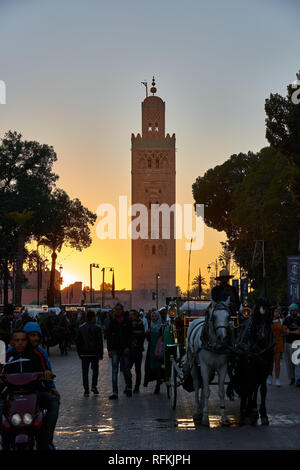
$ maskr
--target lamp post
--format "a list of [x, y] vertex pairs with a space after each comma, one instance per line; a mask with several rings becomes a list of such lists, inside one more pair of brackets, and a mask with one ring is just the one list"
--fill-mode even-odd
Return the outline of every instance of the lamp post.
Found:
[[160, 278], [160, 276], [158, 272], [156, 275], [156, 309], [158, 309], [158, 281]]
[[108, 269], [113, 272], [114, 270], [114, 268], [112, 267], [103, 267], [101, 270], [103, 274], [102, 281], [102, 308], [104, 308], [104, 304], [105, 294], [104, 285], [105, 273], [105, 269]]
[[218, 261], [216, 258], [215, 262], [213, 262], [209, 263], [207, 267], [208, 273], [210, 273], [210, 269], [211, 271], [213, 264], [215, 268], [215, 277], [217, 277], [218, 273]]
[[95, 267], [93, 268], [98, 268], [100, 267], [99, 264], [92, 263], [91, 265], [90, 263], [90, 303], [93, 303], [92, 286], [92, 268]]

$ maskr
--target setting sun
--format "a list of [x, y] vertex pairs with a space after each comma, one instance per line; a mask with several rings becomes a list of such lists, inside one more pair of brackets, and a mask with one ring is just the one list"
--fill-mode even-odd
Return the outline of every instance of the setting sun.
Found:
[[68, 272], [62, 272], [63, 283], [62, 284], [62, 288], [64, 288], [77, 281], [79, 280], [75, 278], [73, 274], [71, 274]]

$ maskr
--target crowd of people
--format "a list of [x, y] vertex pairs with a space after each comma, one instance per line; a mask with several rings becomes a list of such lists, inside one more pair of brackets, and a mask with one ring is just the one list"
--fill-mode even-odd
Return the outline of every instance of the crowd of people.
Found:
[[[151, 380], [156, 382], [154, 393], [159, 393], [162, 380], [162, 354], [157, 355], [157, 343], [163, 336], [164, 328], [168, 322], [167, 309], [151, 310], [146, 314], [143, 309], [139, 311], [135, 310], [125, 311], [121, 304], [117, 304], [108, 314], [103, 321], [102, 327], [97, 324], [97, 317], [95, 311], [87, 311], [86, 320], [79, 328], [76, 344], [78, 354], [82, 361], [82, 376], [84, 391], [84, 396], [88, 397], [91, 390], [95, 395], [99, 393], [97, 387], [99, 361], [103, 359], [104, 349], [102, 334], [102, 329], [107, 342], [107, 351], [112, 364], [112, 393], [108, 399], [115, 400], [119, 397], [118, 380], [119, 369], [123, 374], [126, 386], [124, 392], [129, 398], [134, 393], [139, 393], [142, 380], [142, 364], [145, 339], [148, 343], [145, 363], [144, 382], [145, 388]], [[90, 364], [92, 371], [92, 386], [89, 390], [88, 372]], [[135, 369], [135, 383], [133, 388], [131, 369]]]
[[[74, 339], [78, 355], [81, 360], [83, 389], [85, 398], [91, 393], [98, 396], [99, 363], [104, 357], [105, 340], [112, 367], [112, 392], [108, 398], [113, 401], [119, 399], [119, 384], [118, 379], [119, 371], [124, 375], [125, 385], [124, 394], [129, 397], [139, 393], [142, 381], [145, 388], [150, 382], [155, 382], [154, 393], [159, 395], [165, 372], [162, 366], [164, 359], [162, 338], [170, 321], [167, 309], [151, 310], [146, 314], [143, 309], [125, 311], [121, 304], [117, 304], [114, 308], [105, 313], [92, 310], [80, 310], [70, 318], [64, 311], [61, 316], [50, 315], [46, 318], [32, 318], [23, 314], [22, 321], [13, 327], [13, 306], [7, 305], [0, 321], [0, 336], [7, 344], [6, 362], [2, 369], [6, 374], [18, 372], [22, 363], [22, 372], [42, 371], [45, 377], [38, 392], [41, 403], [46, 412], [44, 418], [40, 444], [40, 449], [54, 449], [53, 436], [59, 412], [60, 397], [55, 385], [54, 376], [48, 354], [41, 346], [43, 339], [43, 331], [47, 331], [53, 322], [70, 329], [73, 322], [76, 333]], [[293, 302], [286, 313], [280, 306], [273, 307], [273, 329], [275, 341], [273, 366], [270, 371], [267, 383], [280, 386], [280, 364], [284, 353], [289, 383], [300, 387], [300, 365], [295, 364], [293, 343], [300, 340], [300, 319], [299, 306]], [[4, 406], [3, 386], [0, 386], [0, 417]], [[90, 366], [92, 373], [91, 388], [89, 384], [89, 372]], [[145, 357], [143, 374], [142, 367], [145, 348], [147, 349]], [[223, 295], [220, 289], [213, 294], [218, 296]], [[133, 368], [135, 372], [135, 383], [133, 384]], [[24, 363], [17, 362], [26, 359]]]

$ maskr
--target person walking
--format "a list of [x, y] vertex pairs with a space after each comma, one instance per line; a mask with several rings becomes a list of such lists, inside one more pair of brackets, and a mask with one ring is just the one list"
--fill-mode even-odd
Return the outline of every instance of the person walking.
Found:
[[143, 323], [145, 332], [148, 330], [148, 322], [146, 312], [145, 314], [144, 309], [141, 308], [139, 312], [139, 316]]
[[14, 311], [14, 307], [12, 304], [8, 304], [4, 306], [4, 312], [2, 316], [0, 318], [0, 340], [4, 341], [6, 345], [7, 348], [13, 331], [13, 322], [14, 320], [13, 315]]
[[[292, 357], [294, 351], [296, 350], [292, 348], [293, 341], [300, 340], [300, 319], [298, 313], [298, 304], [292, 303], [289, 307], [289, 315], [285, 319], [283, 323], [283, 332], [285, 336], [285, 357], [288, 375], [290, 385], [294, 385], [296, 380], [296, 385], [300, 387], [300, 365], [296, 366], [293, 364]], [[297, 368], [297, 374], [295, 373], [296, 371]]]
[[275, 342], [274, 354], [274, 358], [270, 372], [270, 374], [267, 380], [267, 384], [271, 386], [273, 378], [273, 369], [275, 365], [275, 375], [276, 383], [275, 381], [276, 386], [280, 386], [280, 361], [283, 351], [284, 353], [283, 330], [283, 324], [282, 326], [283, 321], [281, 317], [281, 307], [275, 307], [273, 314], [273, 320], [272, 327], [276, 343]]
[[123, 306], [120, 304], [116, 304], [113, 318], [110, 320], [107, 331], [107, 348], [109, 357], [112, 359], [112, 383], [113, 393], [109, 397], [109, 399], [118, 399], [118, 375], [119, 363], [125, 379], [126, 385], [125, 394], [126, 392], [127, 397], [132, 397], [132, 378], [130, 368], [130, 349], [132, 341], [132, 328], [131, 321], [125, 316]]
[[91, 391], [96, 395], [100, 394], [97, 388], [99, 371], [99, 360], [103, 360], [103, 341], [101, 328], [96, 323], [96, 312], [88, 310], [86, 316], [87, 322], [84, 323], [79, 327], [78, 334], [76, 341], [77, 352], [82, 362], [82, 375], [84, 391], [84, 396], [89, 397], [89, 367], [91, 364], [92, 374], [92, 384]]
[[136, 380], [135, 387], [133, 393], [139, 393], [139, 389], [141, 382], [141, 366], [143, 357], [145, 333], [143, 321], [139, 317], [139, 312], [133, 309], [129, 311], [129, 316], [132, 326], [132, 340], [130, 350], [130, 369], [132, 369], [133, 365], [135, 366]]
[[162, 328], [162, 321], [158, 311], [154, 311], [151, 315], [151, 323], [149, 328], [146, 333], [146, 337], [149, 342], [147, 352], [145, 364], [145, 371], [144, 386], [147, 387], [148, 383], [155, 380], [156, 381], [156, 385], [154, 393], [159, 395], [162, 376], [162, 362], [163, 358], [156, 358], [155, 352], [158, 340], [162, 337], [163, 333]]

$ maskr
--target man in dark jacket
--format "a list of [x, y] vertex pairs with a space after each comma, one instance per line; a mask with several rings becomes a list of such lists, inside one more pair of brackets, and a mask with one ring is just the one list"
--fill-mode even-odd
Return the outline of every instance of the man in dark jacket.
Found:
[[118, 376], [119, 362], [122, 371], [123, 371], [126, 384], [125, 392], [128, 397], [132, 397], [132, 378], [130, 368], [130, 350], [132, 339], [132, 326], [128, 317], [125, 317], [123, 307], [120, 303], [115, 306], [115, 313], [109, 324], [107, 332], [107, 348], [109, 357], [112, 359], [112, 378], [113, 394], [109, 396], [109, 399], [118, 399]]
[[92, 386], [91, 391], [96, 395], [100, 394], [97, 388], [99, 369], [99, 360], [103, 360], [103, 347], [102, 330], [96, 323], [96, 315], [94, 311], [87, 311], [87, 322], [82, 324], [79, 328], [76, 344], [78, 354], [82, 361], [82, 373], [84, 392], [84, 396], [89, 397], [89, 380], [88, 376], [90, 363], [91, 364], [92, 374]]

